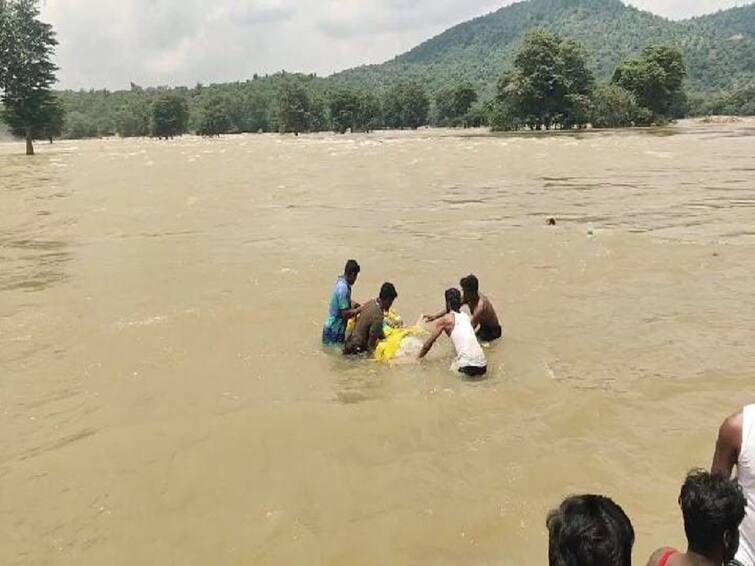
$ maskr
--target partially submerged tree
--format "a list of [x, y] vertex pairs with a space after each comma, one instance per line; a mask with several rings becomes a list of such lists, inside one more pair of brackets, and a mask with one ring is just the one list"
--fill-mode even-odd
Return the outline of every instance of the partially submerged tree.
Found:
[[430, 102], [424, 88], [417, 81], [402, 81], [395, 84], [386, 92], [384, 100], [384, 111], [386, 126], [393, 128], [405, 128], [416, 129], [427, 124]]
[[494, 126], [512, 126], [517, 129], [521, 124], [534, 129], [549, 128], [557, 126], [566, 128], [584, 126], [587, 122], [588, 101], [594, 85], [594, 78], [587, 66], [584, 51], [579, 45], [569, 40], [565, 40], [550, 31], [534, 30], [525, 36], [522, 46], [515, 58], [513, 71], [504, 75], [498, 85], [497, 105], [500, 116], [493, 118]]
[[478, 98], [478, 94], [472, 85], [468, 83], [462, 83], [449, 87], [445, 88], [439, 91], [435, 98], [435, 105], [438, 125], [445, 126], [468, 126], [472, 120], [469, 115], [471, 109]]
[[656, 119], [666, 119], [680, 113], [681, 106], [686, 104], [686, 97], [683, 91], [683, 83], [686, 76], [686, 69], [681, 52], [676, 48], [664, 46], [652, 46], [644, 49], [639, 58], [626, 61], [617, 67], [612, 79], [613, 83], [632, 93], [640, 105], [650, 110]]
[[168, 139], [185, 134], [188, 130], [189, 120], [189, 107], [185, 98], [178, 94], [169, 92], [161, 95], [154, 101], [152, 108], [152, 135], [155, 137]]
[[55, 74], [57, 67], [50, 61], [57, 43], [52, 26], [39, 20], [39, 12], [36, 0], [0, 0], [0, 88], [4, 109], [1, 117], [10, 127], [13, 132], [26, 140], [26, 155], [34, 155], [33, 139], [41, 137], [53, 137], [46, 134], [55, 132], [62, 121], [62, 108], [50, 89], [56, 80]]

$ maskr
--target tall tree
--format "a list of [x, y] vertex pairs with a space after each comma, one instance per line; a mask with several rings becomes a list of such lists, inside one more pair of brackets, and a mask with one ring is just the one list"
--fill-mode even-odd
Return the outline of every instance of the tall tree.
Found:
[[232, 110], [232, 102], [229, 96], [221, 94], [215, 94], [205, 98], [201, 106], [196, 133], [200, 135], [209, 137], [218, 136], [231, 132], [232, 127], [232, 122], [231, 118]]
[[26, 155], [34, 155], [33, 141], [36, 133], [48, 129], [59, 116], [58, 109], [50, 87], [56, 82], [55, 73], [58, 69], [51, 61], [57, 41], [51, 25], [39, 21], [38, 0], [0, 0], [0, 87], [4, 109], [2, 116], [14, 132], [23, 134], [26, 141]]
[[148, 103], [140, 96], [123, 105], [115, 118], [116, 130], [119, 136], [124, 138], [131, 137], [145, 137], [150, 135], [150, 108]]
[[613, 83], [634, 94], [639, 104], [651, 110], [656, 118], [662, 119], [672, 117], [684, 97], [683, 88], [683, 82], [686, 75], [686, 69], [681, 52], [677, 48], [662, 46], [652, 46], [644, 49], [639, 58], [626, 61], [617, 67], [612, 79]]
[[179, 94], [167, 92], [158, 97], [153, 103], [152, 112], [152, 136], [167, 139], [182, 135], [188, 131], [189, 119], [189, 109], [188, 104], [185, 98]]
[[386, 125], [393, 128], [407, 128], [416, 129], [427, 124], [430, 102], [424, 89], [417, 81], [402, 81], [395, 84], [386, 92], [384, 100], [384, 109]]
[[507, 113], [532, 128], [549, 128], [555, 125], [565, 127], [582, 126], [586, 119], [587, 98], [591, 92], [594, 84], [594, 78], [587, 66], [583, 49], [577, 44], [546, 30], [534, 30], [526, 35], [522, 45], [514, 60], [514, 70], [499, 81], [498, 98]]
[[277, 111], [278, 125], [280, 133], [293, 133], [297, 134], [308, 130], [310, 108], [311, 104], [311, 99], [309, 94], [303, 83], [297, 79], [283, 78], [278, 89], [278, 107]]
[[368, 131], [376, 126], [380, 111], [379, 100], [371, 93], [347, 87], [340, 87], [330, 93], [328, 102], [333, 130], [339, 133], [344, 133], [349, 129], [353, 132]]
[[442, 126], [452, 126], [465, 125], [469, 122], [468, 118], [468, 114], [473, 104], [477, 101], [478, 97], [476, 90], [468, 83], [462, 83], [454, 86], [441, 89], [435, 97], [435, 102], [438, 124]]

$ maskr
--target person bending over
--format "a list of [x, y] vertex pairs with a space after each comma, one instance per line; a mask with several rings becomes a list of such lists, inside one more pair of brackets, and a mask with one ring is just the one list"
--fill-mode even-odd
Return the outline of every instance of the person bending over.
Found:
[[755, 566], [755, 405], [748, 405], [739, 412], [731, 416], [724, 421], [720, 428], [712, 466], [712, 472], [730, 478], [736, 465], [737, 479], [748, 502], [747, 510], [743, 521], [740, 526], [740, 546], [735, 559], [744, 566]]
[[[474, 275], [470, 275], [461, 279], [460, 284], [463, 292], [462, 305], [467, 305], [472, 316], [471, 321], [472, 325], [476, 330], [477, 338], [482, 342], [492, 342], [502, 337], [502, 329], [494, 307], [488, 297], [479, 293], [479, 279]], [[426, 322], [432, 322], [446, 315], [445, 311], [435, 315], [425, 317]]]
[[581, 495], [567, 498], [560, 506], [549, 514], [546, 524], [549, 532], [549, 566], [631, 566], [631, 555], [635, 536], [631, 522], [620, 506], [607, 497], [596, 495]]
[[647, 566], [724, 566], [734, 559], [739, 545], [739, 527], [745, 515], [746, 500], [738, 484], [728, 478], [697, 469], [689, 474], [681, 490], [679, 501], [682, 511], [688, 548], [685, 554], [669, 548], [662, 548], [652, 555]]
[[362, 306], [353, 332], [346, 342], [344, 349], [344, 354], [350, 356], [374, 352], [378, 342], [385, 337], [383, 332], [384, 312], [388, 312], [398, 295], [394, 285], [390, 283], [384, 283], [381, 288], [379, 297]]
[[361, 269], [358, 263], [352, 259], [347, 262], [344, 270], [344, 274], [338, 278], [330, 300], [328, 316], [324, 325], [322, 333], [322, 340], [324, 344], [343, 344], [346, 339], [347, 322], [358, 314], [359, 304], [352, 301], [351, 294], [352, 287], [356, 282]]
[[455, 366], [460, 372], [470, 377], [479, 377], [485, 375], [487, 371], [487, 362], [483, 351], [475, 335], [469, 316], [461, 311], [462, 298], [459, 289], [449, 289], [445, 292], [446, 308], [446, 314], [436, 320], [435, 328], [419, 354], [419, 358], [423, 359], [429, 352], [437, 340], [444, 332], [450, 337], [457, 355]]

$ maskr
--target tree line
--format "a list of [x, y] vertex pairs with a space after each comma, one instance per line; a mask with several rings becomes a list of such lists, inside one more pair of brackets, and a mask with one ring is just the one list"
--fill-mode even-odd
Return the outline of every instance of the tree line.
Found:
[[514, 68], [502, 76], [498, 84], [496, 97], [490, 105], [491, 125], [495, 130], [546, 129], [556, 128], [565, 129], [586, 127], [611, 128], [659, 124], [687, 115], [687, 98], [683, 87], [686, 71], [681, 52], [677, 48], [662, 46], [647, 46], [638, 58], [627, 60], [616, 68], [610, 82], [598, 86], [587, 64], [585, 50], [578, 44], [545, 30], [536, 30], [527, 34], [514, 60]]
[[607, 83], [598, 84], [587, 63], [583, 46], [545, 30], [533, 30], [524, 36], [511, 68], [500, 76], [494, 92], [486, 91], [466, 80], [447, 77], [433, 93], [419, 80], [399, 74], [379, 90], [364, 83], [282, 72], [241, 82], [188, 88], [143, 88], [133, 83], [128, 91], [52, 91], [57, 69], [51, 60], [57, 43], [52, 27], [40, 21], [36, 0], [0, 0], [0, 116], [15, 136], [26, 139], [27, 153], [33, 154], [33, 140], [60, 138], [81, 138], [110, 136], [170, 138], [190, 132], [206, 136], [255, 132], [297, 133], [327, 131], [343, 133], [392, 128], [414, 129], [425, 126], [462, 127], [489, 126], [495, 130], [506, 130], [599, 127], [622, 127], [658, 124], [692, 113], [755, 114], [755, 85], [747, 85], [737, 92], [688, 100], [684, 90], [686, 69], [680, 50], [664, 46], [647, 46], [638, 57], [620, 63]]

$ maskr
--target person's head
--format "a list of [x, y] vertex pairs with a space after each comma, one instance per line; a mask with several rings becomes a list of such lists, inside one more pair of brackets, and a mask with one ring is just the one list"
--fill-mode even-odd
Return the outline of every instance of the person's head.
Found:
[[379, 298], [382, 308], [386, 311], [390, 309], [393, 303], [398, 296], [395, 286], [391, 283], [387, 282], [382, 285], [380, 291]]
[[356, 260], [351, 259], [347, 261], [344, 270], [344, 276], [346, 280], [349, 285], [354, 285], [361, 270], [360, 266]]
[[687, 477], [682, 487], [679, 501], [684, 519], [684, 525], [690, 551], [700, 554], [712, 560], [727, 562], [733, 559], [739, 547], [739, 527], [745, 515], [746, 500], [740, 487], [736, 482], [720, 475], [714, 475], [702, 470], [693, 470]]
[[459, 290], [455, 288], [451, 288], [447, 290], [446, 289], [445, 294], [446, 308], [447, 312], [460, 312], [461, 307], [462, 303], [462, 298], [461, 294]]
[[607, 497], [596, 495], [582, 495], [568, 498], [555, 510], [550, 513], [546, 522], [549, 533], [549, 566], [631, 566], [631, 555], [634, 542], [634, 531], [629, 519], [620, 506]]
[[475, 275], [471, 274], [461, 279], [460, 284], [465, 299], [472, 298], [477, 296], [479, 292], [479, 283], [478, 279]]

